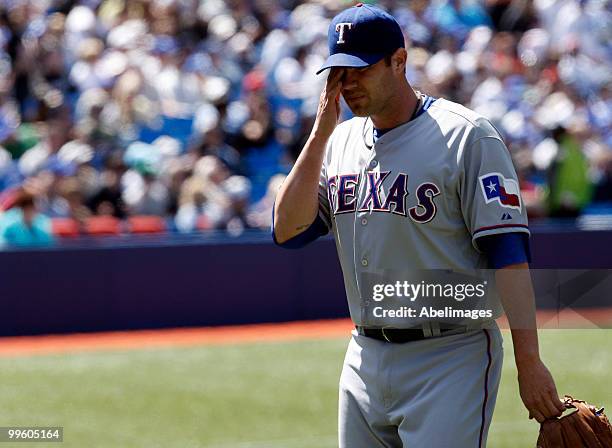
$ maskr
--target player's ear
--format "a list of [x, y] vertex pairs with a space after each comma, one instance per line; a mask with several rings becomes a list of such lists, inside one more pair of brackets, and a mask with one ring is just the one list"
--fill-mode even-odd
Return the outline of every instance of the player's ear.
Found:
[[391, 67], [395, 73], [399, 73], [403, 76], [405, 71], [405, 67], [407, 62], [407, 51], [403, 48], [398, 48], [393, 54], [391, 60]]

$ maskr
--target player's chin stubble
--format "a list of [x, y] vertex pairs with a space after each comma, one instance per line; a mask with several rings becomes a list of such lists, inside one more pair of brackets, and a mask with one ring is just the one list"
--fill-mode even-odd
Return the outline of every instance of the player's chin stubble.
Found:
[[375, 103], [371, 101], [369, 97], [363, 99], [356, 102], [358, 104], [353, 104], [347, 103], [353, 114], [358, 117], [371, 117], [379, 114], [386, 109], [388, 102], [379, 102]]
[[363, 97], [355, 100], [346, 100], [345, 98], [347, 104], [353, 115], [360, 117], [366, 117], [370, 115], [369, 107], [369, 101], [367, 97]]

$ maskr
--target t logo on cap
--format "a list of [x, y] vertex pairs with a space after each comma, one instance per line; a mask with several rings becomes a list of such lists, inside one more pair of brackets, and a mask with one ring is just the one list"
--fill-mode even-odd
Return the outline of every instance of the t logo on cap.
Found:
[[345, 43], [344, 36], [345, 27], [346, 28], [351, 29], [352, 27], [352, 23], [348, 22], [342, 22], [344, 23], [340, 23], [336, 24], [335, 30], [340, 34], [336, 43], [339, 44]]

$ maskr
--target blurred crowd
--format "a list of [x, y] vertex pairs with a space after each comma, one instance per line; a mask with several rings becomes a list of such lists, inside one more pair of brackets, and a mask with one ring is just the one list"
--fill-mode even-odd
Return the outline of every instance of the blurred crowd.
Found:
[[[269, 228], [275, 192], [298, 155], [313, 122], [326, 73], [314, 75], [327, 55], [327, 27], [334, 14], [353, 3], [339, 0], [0, 0], [0, 210], [13, 210], [0, 217], [0, 239], [9, 214], [11, 223], [24, 219], [20, 203], [48, 218], [72, 218], [81, 224], [93, 216], [155, 215], [165, 218], [176, 231]], [[591, 206], [612, 201], [612, 14], [608, 0], [418, 0], [406, 1], [382, 0], [374, 3], [392, 12], [403, 28], [409, 49], [407, 77], [415, 89], [467, 105], [492, 120], [508, 143], [521, 179], [524, 199], [531, 216], [578, 216]]]

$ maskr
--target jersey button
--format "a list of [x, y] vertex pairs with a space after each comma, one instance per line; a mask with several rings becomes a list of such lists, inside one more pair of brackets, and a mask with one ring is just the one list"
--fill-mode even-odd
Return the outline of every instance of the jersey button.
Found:
[[364, 266], [364, 267], [368, 265], [368, 260], [365, 258], [364, 257], [361, 261], [362, 266]]
[[368, 222], [367, 218], [362, 218], [361, 221], [362, 226], [366, 226]]
[[369, 165], [371, 169], [372, 168], [375, 168], [378, 164], [377, 160], [372, 160]]

